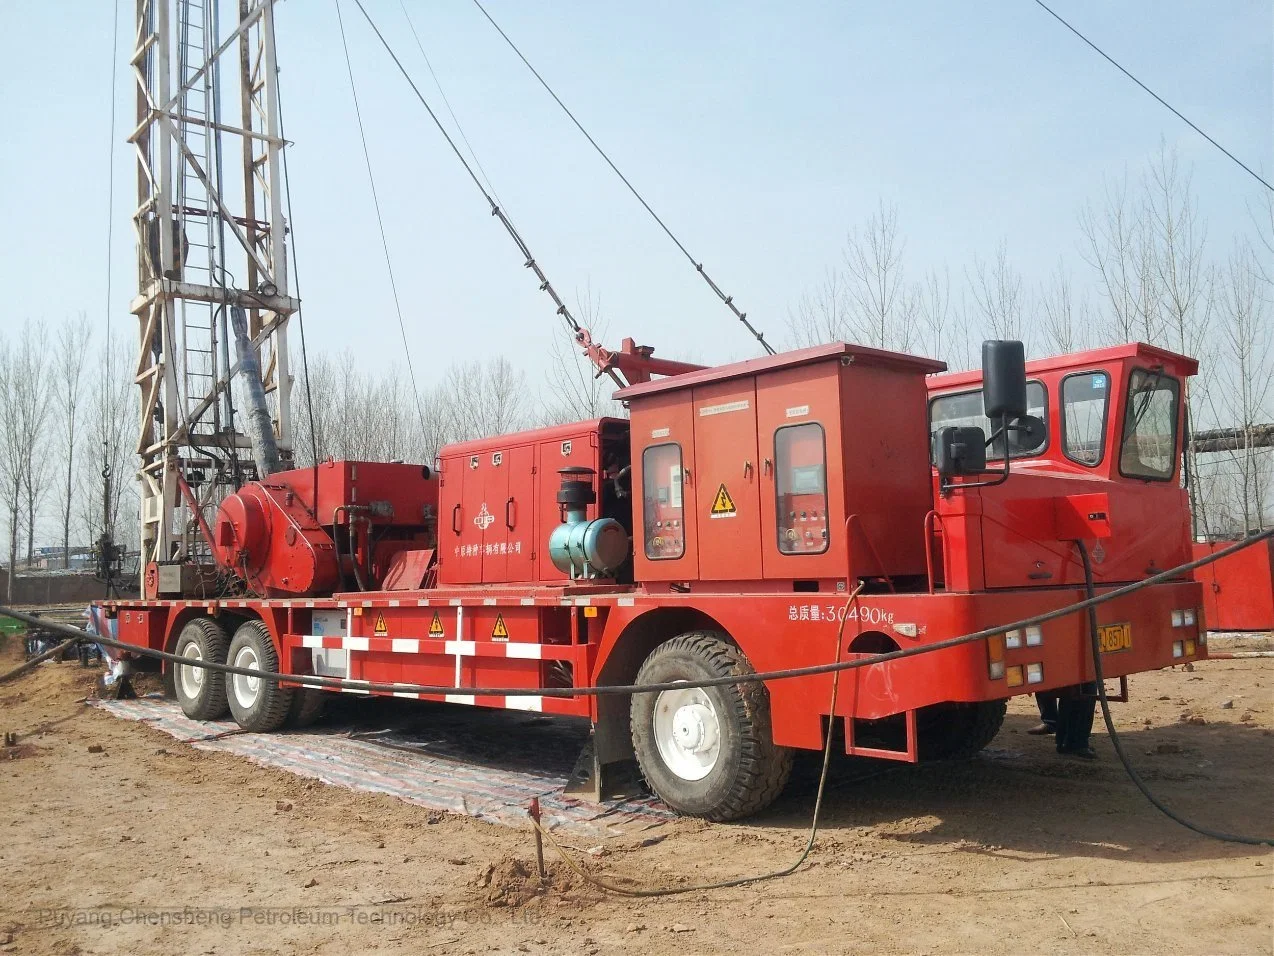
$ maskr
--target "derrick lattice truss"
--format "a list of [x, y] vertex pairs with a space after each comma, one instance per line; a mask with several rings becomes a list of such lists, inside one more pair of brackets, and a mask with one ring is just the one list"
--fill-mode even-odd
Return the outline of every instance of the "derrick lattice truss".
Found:
[[273, 0], [136, 0], [135, 45], [130, 61], [136, 91], [136, 123], [129, 137], [137, 160], [137, 205], [134, 215], [138, 268], [137, 294], [131, 306], [139, 331], [135, 378], [140, 394], [138, 441], [142, 571], [151, 562], [208, 563], [208, 546], [198, 532], [198, 517], [252, 475], [251, 455], [237, 398], [244, 391], [229, 311], [242, 307], [283, 458], [292, 456], [287, 335], [288, 319], [300, 306], [290, 293], [285, 241], [283, 141], [276, 68]]

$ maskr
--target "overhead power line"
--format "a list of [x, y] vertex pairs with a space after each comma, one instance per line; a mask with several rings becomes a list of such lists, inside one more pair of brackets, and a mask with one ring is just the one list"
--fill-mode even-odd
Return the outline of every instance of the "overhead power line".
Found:
[[1033, 1], [1102, 57], [1131, 80], [1144, 91], [1179, 118], [1267, 189], [1274, 192], [1274, 186], [1258, 174], [1212, 137], [1155, 92], [1068, 22], [1041, 0]]
[[473, 0], [475, 5], [571, 121], [690, 263], [712, 290], [756, 339], [767, 353], [773, 355], [776, 351], [764, 340], [764, 335], [749, 322], [745, 313], [739, 310], [734, 303], [732, 296], [726, 294], [709, 275], [700, 261], [696, 260], [666, 224], [565, 104], [507, 34], [494, 19], [479, 0]]
[[[557, 292], [512, 222], [481, 181], [473, 167], [463, 154], [435, 111], [429, 104], [399, 58], [367, 11], [361, 0], [353, 0], [370, 27], [470, 178], [490, 207], [491, 214], [499, 220], [524, 257], [524, 263], [540, 281], [540, 289], [548, 295], [556, 306], [556, 310], [579, 340], [583, 330]], [[622, 387], [626, 384], [612, 368], [607, 373], [616, 384]]]
[[340, 0], [335, 0], [336, 9], [351, 92], [376, 216], [392, 295], [402, 338], [406, 363], [423, 435], [427, 430], [407, 337], [402, 309], [396, 283], [382, 214], [375, 183], [359, 102], [341, 11]]

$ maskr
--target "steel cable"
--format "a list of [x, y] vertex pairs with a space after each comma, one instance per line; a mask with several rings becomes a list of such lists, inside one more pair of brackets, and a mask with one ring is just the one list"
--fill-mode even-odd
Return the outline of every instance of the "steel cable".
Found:
[[[488, 191], [445, 127], [436, 113], [425, 98], [398, 57], [366, 10], [361, 0], [354, 0], [368, 24], [455, 155], [474, 184], [488, 204], [491, 214], [499, 220], [524, 257], [524, 266], [532, 270], [540, 283], [540, 290], [548, 294], [555, 306], [556, 312], [567, 324], [578, 341], [581, 341], [582, 328], [558, 293], [533, 255], [529, 247], [505, 212]], [[613, 369], [606, 372], [619, 388], [627, 385]]]
[[696, 259], [666, 224], [560, 98], [507, 34], [494, 19], [479, 0], [473, 0], [476, 6], [541, 85], [626, 187], [691, 264], [712, 290], [760, 344], [767, 354], [773, 355], [777, 352], [765, 339], [763, 333], [753, 326], [746, 314], [738, 309], [733, 300], [733, 296], [726, 294], [709, 275], [701, 262]]
[[[404, 348], [404, 354], [423, 436], [429, 431], [426, 425], [409, 346], [401, 304], [396, 284], [383, 217], [376, 187], [361, 111], [341, 10], [340, 0], [334, 0], [352, 97], [376, 216], [392, 295]], [[317, 502], [317, 486], [315, 492]]]

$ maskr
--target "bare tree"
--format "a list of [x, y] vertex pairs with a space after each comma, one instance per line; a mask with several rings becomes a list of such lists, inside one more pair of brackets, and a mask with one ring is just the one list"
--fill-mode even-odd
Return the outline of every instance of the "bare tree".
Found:
[[34, 514], [39, 467], [35, 462], [49, 407], [49, 398], [45, 379], [47, 338], [42, 330], [27, 321], [17, 342], [5, 349], [0, 386], [3, 433], [3, 493], [9, 524], [9, 589], [8, 600], [12, 600], [17, 561], [22, 505], [26, 504], [28, 559], [29, 564], [33, 545]]
[[[1152, 161], [1146, 182], [1147, 202], [1155, 233], [1158, 286], [1161, 291], [1165, 344], [1181, 353], [1201, 359], [1200, 376], [1185, 383], [1185, 398], [1188, 420], [1192, 423], [1197, 420], [1202, 399], [1214, 370], [1207, 334], [1212, 312], [1211, 272], [1205, 264], [1206, 224], [1201, 220], [1192, 190], [1191, 174], [1181, 170], [1176, 152], [1161, 144], [1157, 157]], [[1198, 481], [1190, 481], [1188, 491], [1196, 533], [1207, 528], [1207, 501], [1199, 494]], [[1192, 445], [1186, 444], [1186, 469], [1190, 475], [1199, 475], [1198, 457]]]
[[1182, 172], [1176, 153], [1161, 145], [1159, 154], [1152, 163], [1147, 181], [1147, 201], [1157, 246], [1156, 265], [1158, 287], [1161, 297], [1166, 343], [1181, 354], [1204, 357], [1211, 307], [1209, 275], [1205, 265], [1206, 224], [1200, 218], [1189, 172]]
[[1003, 239], [997, 248], [994, 262], [988, 264], [975, 255], [973, 271], [969, 278], [971, 293], [980, 315], [981, 326], [997, 338], [1026, 340], [1028, 336], [1024, 321], [1026, 305], [1021, 274], [1008, 260], [1007, 243]]
[[[77, 499], [80, 525], [86, 540], [95, 541], [105, 532], [118, 543], [135, 548], [139, 535], [138, 521], [121, 521], [124, 512], [135, 514], [139, 504], [135, 474], [137, 458], [132, 440], [136, 411], [136, 387], [128, 374], [121, 374], [132, 367], [135, 357], [127, 337], [122, 335], [111, 341], [102, 341], [94, 361], [96, 381], [86, 412], [84, 432], [86, 444], [78, 458], [80, 462]], [[109, 482], [109, 498], [103, 500]]]
[[851, 231], [844, 254], [848, 296], [853, 309], [852, 327], [859, 342], [876, 347], [906, 351], [910, 349], [916, 332], [917, 302], [913, 290], [908, 287], [903, 266], [905, 242], [899, 235], [897, 207], [893, 205], [886, 206], [882, 200], [863, 228]]
[[803, 292], [794, 309], [790, 307], [787, 322], [788, 333], [793, 345], [800, 348], [831, 342], [851, 340], [854, 336], [851, 305], [844, 277], [839, 270], [828, 269], [822, 282], [817, 288]]
[[447, 412], [447, 437], [449, 441], [460, 441], [513, 432], [530, 424], [526, 410], [529, 403], [530, 390], [524, 373], [515, 369], [506, 357], [498, 356], [485, 360], [449, 366], [435, 396], [435, 401], [441, 401]]
[[941, 271], [934, 269], [927, 274], [923, 283], [913, 293], [920, 323], [923, 329], [923, 344], [920, 349], [933, 357], [944, 358], [953, 334], [958, 332], [958, 325], [961, 317], [953, 312], [951, 301], [950, 278], [949, 270], [945, 265]]
[[1152, 215], [1143, 192], [1130, 195], [1126, 175], [1119, 183], [1106, 185], [1104, 203], [1100, 211], [1089, 204], [1080, 211], [1079, 222], [1085, 238], [1084, 258], [1098, 273], [1101, 288], [1109, 302], [1111, 313], [1104, 333], [1107, 338], [1121, 342], [1141, 340], [1152, 343], [1158, 341], [1161, 329], [1161, 288], [1157, 247]]
[[1274, 374], [1274, 336], [1260, 287], [1259, 268], [1254, 261], [1255, 253], [1249, 241], [1238, 240], [1219, 279], [1220, 290], [1218, 319], [1227, 356], [1228, 380], [1220, 391], [1224, 417], [1245, 431], [1244, 448], [1231, 453], [1238, 475], [1238, 512], [1242, 520], [1242, 532], [1264, 527], [1267, 476], [1259, 451], [1253, 447], [1252, 428], [1268, 419], [1271, 378]]
[[[613, 381], [607, 376], [597, 374], [592, 362], [583, 354], [568, 328], [555, 329], [550, 341], [550, 360], [545, 379], [546, 394], [543, 399], [543, 420], [545, 424], [557, 424], [603, 417], [626, 417], [626, 409], [610, 397], [615, 388]], [[593, 294], [591, 288], [577, 295], [577, 314], [582, 325], [589, 330], [595, 341], [606, 342], [609, 324], [602, 315], [600, 297]]]
[[1063, 262], [1059, 259], [1057, 268], [1051, 273], [1047, 282], [1041, 289], [1039, 301], [1044, 320], [1043, 331], [1046, 346], [1051, 353], [1064, 354], [1082, 349], [1088, 340], [1091, 317], [1087, 298], [1075, 290], [1072, 279]]
[[61, 505], [63, 568], [69, 568], [71, 523], [74, 501], [75, 454], [79, 437], [77, 430], [83, 410], [81, 406], [84, 392], [84, 369], [88, 356], [91, 337], [91, 327], [85, 314], [81, 313], [76, 319], [67, 319], [58, 330], [53, 372], [55, 384], [53, 400], [60, 428], [61, 449], [64, 456], [65, 480], [63, 499]]

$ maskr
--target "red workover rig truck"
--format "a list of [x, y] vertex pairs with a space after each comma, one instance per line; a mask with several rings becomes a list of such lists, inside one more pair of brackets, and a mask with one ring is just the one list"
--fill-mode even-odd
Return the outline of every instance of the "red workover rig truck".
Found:
[[[1180, 478], [1184, 379], [1198, 370], [1192, 359], [1135, 343], [1025, 364], [1020, 342], [986, 342], [981, 372], [943, 374], [941, 362], [839, 342], [711, 368], [657, 359], [647, 347], [606, 351], [579, 336], [599, 370], [626, 383], [616, 394], [632, 414], [450, 445], [431, 465], [338, 461], [264, 475], [225, 498], [201, 532], [220, 569], [215, 577], [179, 563], [148, 566], [141, 600], [108, 600], [98, 610], [120, 641], [253, 670], [344, 678], [344, 690], [588, 717], [595, 730], [576, 787], [601, 797], [635, 764], [655, 794], [680, 812], [716, 819], [740, 818], [766, 807], [785, 786], [795, 748], [818, 749], [842, 729], [846, 753], [908, 761], [972, 754], [994, 738], [1012, 695], [1076, 686], [1094, 680], [1087, 621], [1081, 613], [981, 641], [856, 669], [843, 678], [831, 713], [832, 674], [622, 695], [537, 696], [533, 691], [689, 681], [808, 666], [930, 644], [1066, 606], [1086, 596], [1078, 541], [1088, 548], [1099, 593], [1190, 560], [1190, 514]], [[1205, 656], [1200, 584], [1185, 577], [1112, 600], [1098, 608], [1104, 674], [1115, 679]], [[244, 729], [266, 732], [312, 719], [330, 692], [166, 663], [166, 682], [188, 716], [211, 720], [229, 712]], [[377, 683], [446, 687], [436, 696], [377, 689]], [[528, 689], [528, 695], [484, 696], [482, 688]]]

